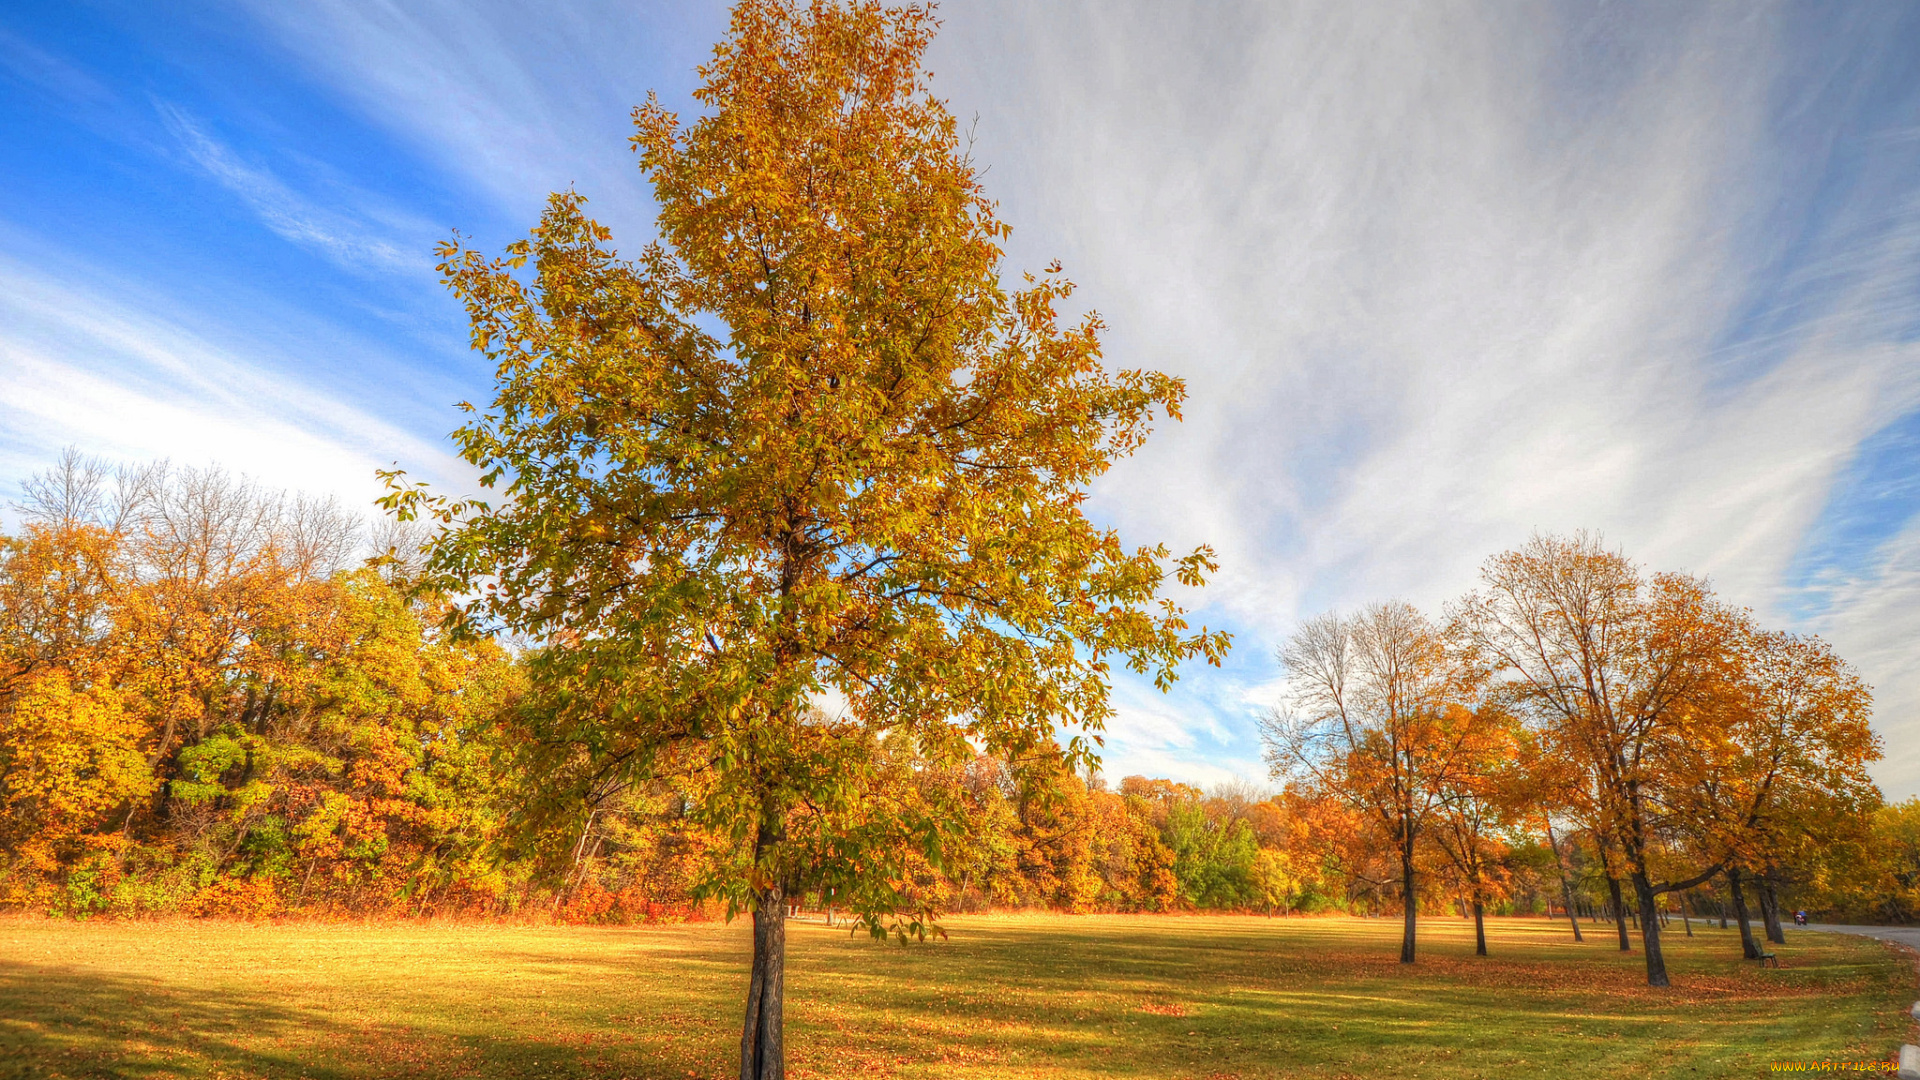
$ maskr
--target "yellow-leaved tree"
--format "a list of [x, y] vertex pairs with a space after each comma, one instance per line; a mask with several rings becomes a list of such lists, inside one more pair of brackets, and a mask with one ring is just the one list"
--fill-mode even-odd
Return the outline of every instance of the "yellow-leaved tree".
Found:
[[691, 813], [737, 846], [705, 888], [754, 916], [754, 953], [740, 1057], [742, 1078], [782, 1077], [783, 911], [795, 893], [824, 893], [879, 932], [925, 933], [928, 915], [910, 890], [912, 867], [942, 861], [968, 828], [961, 785], [914, 783], [914, 773], [962, 769], [981, 749], [1014, 762], [1085, 764], [1107, 717], [1111, 662], [1168, 682], [1187, 658], [1219, 659], [1227, 636], [1191, 627], [1160, 591], [1169, 572], [1191, 587], [1213, 568], [1206, 548], [1174, 560], [1164, 548], [1129, 548], [1082, 513], [1087, 484], [1141, 443], [1158, 411], [1175, 414], [1184, 388], [1165, 374], [1103, 368], [1095, 316], [1065, 326], [1056, 310], [1072, 289], [1055, 267], [1010, 291], [1001, 280], [1003, 226], [920, 63], [937, 23], [927, 7], [742, 0], [695, 93], [705, 111], [688, 124], [652, 100], [636, 111], [634, 144], [657, 201], [659, 241], [625, 261], [574, 193], [554, 195], [537, 229], [498, 260], [451, 243], [442, 250], [445, 279], [469, 308], [474, 346], [498, 364], [495, 398], [454, 435], [499, 501], [445, 503], [394, 476], [388, 508], [444, 523], [429, 562], [430, 586], [468, 597], [458, 619], [528, 636], [537, 735], [528, 748], [550, 791], [590, 797], [642, 777], [675, 774], [695, 796]]

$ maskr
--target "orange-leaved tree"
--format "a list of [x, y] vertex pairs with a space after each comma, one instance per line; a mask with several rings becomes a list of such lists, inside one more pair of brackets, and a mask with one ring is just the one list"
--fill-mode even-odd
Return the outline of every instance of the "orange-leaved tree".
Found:
[[1087, 484], [1142, 442], [1157, 412], [1176, 413], [1184, 388], [1165, 374], [1102, 367], [1097, 317], [1064, 326], [1057, 310], [1072, 288], [1055, 268], [1011, 291], [1001, 283], [1003, 226], [920, 62], [937, 24], [928, 8], [742, 0], [695, 93], [705, 112], [686, 124], [652, 99], [636, 111], [634, 145], [657, 202], [659, 239], [633, 261], [618, 258], [576, 194], [555, 194], [535, 232], [496, 260], [451, 243], [442, 250], [445, 279], [468, 305], [474, 346], [498, 364], [494, 401], [455, 434], [463, 455], [501, 495], [496, 505], [442, 502], [397, 481], [388, 507], [445, 523], [429, 564], [433, 585], [467, 597], [460, 618], [527, 634], [542, 734], [529, 745], [553, 792], [596, 790], [596, 782], [677, 771], [696, 795], [693, 814], [735, 846], [706, 888], [754, 917], [753, 964], [740, 1054], [743, 1079], [782, 1076], [783, 914], [789, 895], [822, 891], [878, 931], [924, 932], [909, 875], [965, 834], [968, 801], [931, 784], [900, 798], [898, 763], [959, 769], [983, 749], [1011, 761], [1092, 758], [1114, 661], [1166, 683], [1189, 657], [1218, 658], [1226, 635], [1192, 630], [1160, 592], [1170, 571], [1192, 586], [1212, 567], [1207, 549], [1173, 560], [1163, 548], [1130, 548], [1082, 514]]
[[58, 874], [87, 843], [96, 823], [149, 795], [156, 785], [141, 741], [145, 731], [134, 697], [121, 687], [132, 661], [115, 644], [112, 611], [115, 594], [125, 587], [126, 569], [113, 533], [87, 521], [30, 521], [17, 537], [0, 536], [0, 902], [19, 903], [35, 898], [31, 885]]
[[1727, 852], [1725, 871], [1748, 959], [1763, 953], [1752, 935], [1742, 879], [1756, 885], [1768, 940], [1784, 943], [1775, 893], [1779, 878], [1818, 847], [1854, 840], [1882, 799], [1866, 767], [1880, 756], [1880, 740], [1870, 727], [1872, 693], [1851, 667], [1818, 637], [1750, 629], [1739, 643], [1737, 677], [1713, 704], [1714, 733], [1686, 746], [1693, 783], [1679, 795], [1688, 817], [1698, 824], [1694, 845]]
[[1693, 826], [1682, 797], [1698, 781], [1694, 748], [1712, 737], [1713, 715], [1738, 675], [1737, 646], [1748, 625], [1743, 614], [1725, 607], [1699, 579], [1675, 574], [1642, 575], [1634, 564], [1586, 533], [1567, 538], [1543, 536], [1486, 563], [1481, 588], [1460, 601], [1453, 620], [1487, 662], [1504, 672], [1506, 695], [1536, 729], [1549, 752], [1564, 755], [1577, 776], [1582, 808], [1611, 882], [1618, 877], [1610, 856], [1616, 853], [1636, 893], [1649, 986], [1669, 986], [1655, 915], [1658, 896], [1707, 881], [1723, 865], [1717, 852], [1698, 848], [1700, 872], [1678, 880], [1666, 877], [1668, 841]]
[[1461, 716], [1457, 765], [1441, 777], [1442, 798], [1436, 826], [1430, 834], [1457, 874], [1474, 921], [1477, 955], [1488, 956], [1484, 917], [1487, 904], [1503, 896], [1507, 872], [1502, 859], [1509, 849], [1503, 834], [1529, 812], [1525, 802], [1532, 794], [1518, 760], [1524, 749], [1531, 749], [1514, 719], [1495, 702], [1483, 700], [1468, 716]]
[[175, 911], [256, 915], [286, 904], [420, 910], [429, 898], [478, 880], [505, 887], [487, 848], [491, 807], [511, 798], [490, 768], [494, 710], [513, 693], [515, 666], [493, 642], [452, 643], [427, 633], [422, 610], [368, 569], [349, 570], [355, 522], [325, 503], [286, 497], [215, 469], [178, 470], [159, 464], [114, 469], [70, 451], [50, 470], [26, 481], [20, 534], [0, 537], [0, 903], [31, 903], [76, 913]]

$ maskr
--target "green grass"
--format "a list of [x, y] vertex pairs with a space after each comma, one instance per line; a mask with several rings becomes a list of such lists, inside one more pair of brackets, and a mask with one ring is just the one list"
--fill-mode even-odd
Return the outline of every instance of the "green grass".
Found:
[[[1915, 969], [1907, 957], [1868, 939], [1790, 932], [1780, 971], [1740, 963], [1733, 931], [1669, 936], [1674, 988], [1647, 990], [1639, 954], [1620, 955], [1602, 931], [1575, 946], [1562, 922], [1494, 920], [1491, 960], [1472, 956], [1470, 926], [1444, 917], [1423, 924], [1423, 959], [1409, 971], [1398, 964], [1394, 920], [1037, 916], [951, 919], [951, 940], [902, 948], [803, 923], [790, 927], [788, 1057], [795, 1077], [1458, 1077], [1538, 1075], [1757, 1076], [1776, 1060], [1887, 1060], [1912, 1030], [1903, 1010], [1916, 996]], [[325, 1080], [395, 1077], [718, 1078], [733, 1069], [748, 940], [741, 924], [630, 928], [70, 922], [0, 919], [0, 1077], [302, 1077]]]

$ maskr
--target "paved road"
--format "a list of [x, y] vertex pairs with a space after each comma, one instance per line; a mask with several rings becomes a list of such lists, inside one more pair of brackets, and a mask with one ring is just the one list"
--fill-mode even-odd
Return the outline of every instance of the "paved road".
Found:
[[[1897, 926], [1870, 926], [1811, 924], [1804, 929], [1853, 934], [1872, 937], [1900, 944], [1920, 952], [1920, 926], [1911, 927]], [[1786, 928], [1789, 933], [1794, 929], [1789, 923]]]

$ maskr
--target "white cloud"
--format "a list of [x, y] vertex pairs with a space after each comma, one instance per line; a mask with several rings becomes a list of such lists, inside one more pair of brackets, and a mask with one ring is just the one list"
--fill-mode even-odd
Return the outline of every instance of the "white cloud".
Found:
[[1250, 724], [1222, 724], [1221, 716], [1234, 716], [1236, 703], [1244, 707], [1244, 689], [1228, 679], [1212, 685], [1199, 673], [1190, 673], [1170, 694], [1162, 695], [1148, 680], [1125, 676], [1115, 680], [1113, 699], [1114, 713], [1103, 734], [1102, 771], [1113, 777], [1137, 774], [1169, 777], [1210, 785], [1234, 779], [1265, 783], [1266, 769]]
[[0, 339], [0, 396], [7, 404], [6, 436], [0, 442], [0, 476], [8, 487], [50, 463], [53, 452], [70, 443], [91, 454], [132, 461], [166, 458], [185, 465], [218, 463], [274, 485], [339, 498], [343, 505], [367, 515], [381, 489], [372, 472], [399, 460], [444, 483], [467, 475], [444, 445], [417, 436], [275, 370], [262, 356], [214, 344], [191, 329], [115, 294], [53, 280], [45, 266], [30, 267], [0, 255], [0, 321], [9, 328]]
[[[1251, 679], [1294, 620], [1314, 609], [1400, 595], [1432, 608], [1470, 584], [1480, 561], [1540, 530], [1600, 529], [1648, 565], [1710, 573], [1727, 596], [1771, 614], [1787, 601], [1785, 572], [1840, 474], [1865, 436], [1920, 402], [1920, 356], [1876, 342], [1913, 245], [1910, 228], [1866, 227], [1827, 273], [1841, 293], [1785, 340], [1728, 346], [1725, 338], [1785, 239], [1767, 235], [1790, 169], [1772, 128], [1783, 82], [1848, 79], [1847, 70], [1805, 71], [1776, 20], [1716, 9], [1637, 10], [1570, 24], [1553, 8], [1320, 3], [1183, 6], [989, 3], [954, 9], [935, 64], [962, 114], [981, 113], [982, 158], [1028, 262], [1060, 255], [1114, 328], [1110, 360], [1164, 368], [1189, 381], [1188, 417], [1107, 478], [1098, 504], [1133, 537], [1216, 545], [1223, 570], [1205, 600], [1238, 625]], [[1868, 649], [1855, 659], [1882, 687], [1882, 729], [1903, 744], [1883, 775], [1893, 790], [1920, 789], [1920, 729], [1888, 722], [1920, 704], [1902, 659]], [[1115, 733], [1121, 754], [1137, 739], [1176, 758], [1187, 751], [1159, 721]], [[1886, 625], [1887, 614], [1843, 603], [1833, 628]]]
[[[1112, 326], [1111, 361], [1172, 371], [1189, 381], [1188, 417], [1104, 480], [1097, 504], [1131, 539], [1214, 544], [1223, 563], [1202, 615], [1241, 631], [1228, 670], [1192, 669], [1172, 698], [1121, 679], [1107, 768], [1212, 780], [1260, 773], [1250, 718], [1273, 697], [1271, 649], [1302, 613], [1397, 595], [1433, 608], [1468, 585], [1481, 560], [1539, 530], [1599, 529], [1648, 565], [1710, 573], [1727, 595], [1772, 617], [1797, 607], [1788, 569], [1864, 437], [1920, 402], [1920, 359], [1889, 330], [1915, 314], [1908, 271], [1920, 249], [1920, 217], [1901, 175], [1824, 203], [1811, 190], [1839, 138], [1808, 96], [1847, 99], [1861, 73], [1844, 50], [1802, 49], [1787, 19], [1751, 6], [1286, 3], [949, 3], [931, 66], [963, 119], [977, 112], [987, 186], [1015, 227], [1014, 262], [1035, 267], [1059, 255]], [[627, 111], [653, 87], [680, 100], [725, 17], [717, 3], [675, 15], [590, 3], [567, 7], [320, 0], [251, 5], [259, 20], [339, 92], [527, 222], [544, 192], [576, 183], [632, 247], [647, 234], [647, 198], [624, 145]], [[335, 435], [300, 392], [280, 416], [272, 378], [149, 319], [118, 337], [72, 296], [24, 302], [16, 271], [0, 300], [56, 329], [3, 342], [25, 423], [120, 438], [182, 458], [237, 445], [290, 446], [277, 470], [321, 469], [318, 455], [418, 461], [439, 448], [367, 454], [384, 434]], [[1879, 685], [1890, 791], [1919, 791], [1920, 689], [1908, 660], [1920, 595], [1920, 535], [1910, 530], [1832, 591], [1817, 623]], [[333, 217], [182, 121], [183, 146], [284, 236], [358, 258], [371, 215]], [[1747, 332], [1748, 309], [1780, 266], [1797, 305], [1786, 325]], [[1800, 250], [1816, 202], [1835, 241], [1812, 256]], [[1857, 9], [1837, 34], [1873, 42], [1880, 9]], [[88, 350], [125, 358], [125, 372], [90, 372]], [[205, 370], [213, 403], [194, 411], [189, 376]]]
[[1145, 776], [1151, 778], [1167, 778], [1208, 789], [1235, 782], [1249, 783], [1260, 789], [1273, 788], [1264, 766], [1256, 761], [1213, 759], [1196, 760], [1192, 755], [1171, 753], [1150, 745], [1142, 746], [1128, 744], [1123, 750], [1104, 754], [1099, 772], [1113, 785], [1126, 776]]
[[1809, 628], [1828, 638], [1840, 654], [1855, 664], [1874, 687], [1877, 707], [1875, 725], [1887, 742], [1887, 758], [1876, 771], [1883, 786], [1899, 796], [1915, 795], [1920, 775], [1920, 664], [1916, 664], [1916, 642], [1920, 642], [1920, 527], [1909, 527], [1887, 545], [1878, 564], [1863, 568], [1849, 580], [1830, 586], [1836, 594], [1829, 611]]
[[452, 172], [516, 213], [531, 215], [547, 192], [577, 186], [623, 241], [636, 244], [652, 237], [650, 203], [626, 141], [632, 132], [628, 114], [655, 88], [647, 59], [673, 54], [672, 85], [658, 87], [669, 104], [680, 100], [693, 82], [692, 70], [726, 26], [722, 4], [645, 8], [599, 0], [543, 6], [439, 0], [401, 6], [374, 0], [317, 0], [305, 4], [253, 2], [246, 5], [266, 28], [374, 121], [420, 144]]
[[429, 230], [421, 223], [413, 223], [414, 242], [397, 242], [379, 234], [363, 219], [300, 195], [268, 169], [245, 162], [234, 150], [212, 136], [202, 122], [175, 105], [156, 101], [155, 106], [164, 123], [196, 166], [233, 193], [270, 229], [287, 240], [315, 250], [347, 269], [360, 270], [371, 268], [414, 273], [430, 272], [432, 264], [425, 256], [431, 245], [422, 238]]

